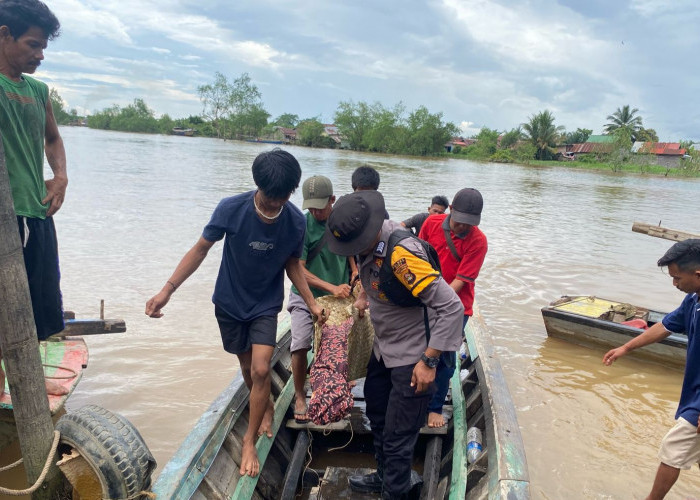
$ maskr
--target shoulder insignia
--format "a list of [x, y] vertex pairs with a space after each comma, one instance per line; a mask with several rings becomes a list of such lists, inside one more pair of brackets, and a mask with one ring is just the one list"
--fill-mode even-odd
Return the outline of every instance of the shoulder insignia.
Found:
[[385, 249], [386, 243], [385, 241], [379, 241], [375, 249], [375, 253], [379, 253], [379, 254], [383, 253], [384, 249]]

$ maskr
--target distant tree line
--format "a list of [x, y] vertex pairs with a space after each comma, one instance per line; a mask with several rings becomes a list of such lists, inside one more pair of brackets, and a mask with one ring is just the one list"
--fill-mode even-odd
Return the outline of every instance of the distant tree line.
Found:
[[[422, 156], [447, 154], [444, 146], [459, 134], [459, 128], [453, 123], [444, 121], [442, 113], [432, 113], [423, 105], [408, 113], [401, 101], [389, 109], [380, 103], [344, 101], [339, 103], [333, 118], [339, 134], [334, 138], [330, 137], [319, 117], [300, 118], [297, 114], [285, 113], [271, 121], [262, 101], [262, 94], [246, 72], [232, 81], [217, 71], [212, 82], [198, 87], [197, 91], [203, 106], [202, 115], [174, 120], [166, 114], [158, 118], [141, 98], [124, 107], [115, 105], [90, 115], [87, 120], [88, 127], [108, 130], [171, 134], [173, 127], [192, 128], [197, 135], [225, 139], [266, 139], [285, 140], [286, 129], [294, 129], [295, 144], [322, 148], [345, 147], [359, 151]], [[557, 146], [586, 142], [593, 131], [582, 127], [570, 132], [555, 124], [555, 117], [548, 109], [528, 117], [528, 121], [509, 131], [500, 131], [483, 127], [465, 147], [455, 146], [451, 152], [471, 159], [501, 162], [521, 162], [557, 159]], [[604, 128], [605, 133], [615, 137], [615, 149], [619, 154], [596, 160], [625, 162], [633, 141], [659, 141], [655, 129], [645, 128], [636, 108], [625, 105], [607, 117], [608, 122]], [[51, 88], [51, 101], [59, 125], [73, 123], [80, 119], [75, 110], [66, 111], [64, 103], [56, 90]]]

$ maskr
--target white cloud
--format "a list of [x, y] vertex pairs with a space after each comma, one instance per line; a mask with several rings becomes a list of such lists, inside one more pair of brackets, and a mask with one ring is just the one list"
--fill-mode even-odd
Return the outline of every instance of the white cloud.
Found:
[[72, 36], [95, 38], [104, 38], [125, 45], [132, 45], [132, 40], [128, 33], [127, 25], [121, 22], [118, 16], [103, 9], [92, 6], [78, 0], [54, 0], [50, 3], [50, 7], [62, 23], [62, 32], [70, 32]]

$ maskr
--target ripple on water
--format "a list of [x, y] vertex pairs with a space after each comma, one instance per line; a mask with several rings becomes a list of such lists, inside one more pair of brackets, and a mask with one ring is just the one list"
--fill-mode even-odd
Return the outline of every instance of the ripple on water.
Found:
[[[601, 366], [602, 352], [547, 338], [539, 309], [562, 294], [592, 294], [670, 311], [682, 299], [654, 264], [670, 243], [631, 232], [632, 222], [639, 221], [700, 232], [687, 201], [696, 196], [700, 181], [479, 163], [450, 159], [426, 159], [289, 147], [302, 166], [304, 177], [318, 173], [332, 178], [337, 196], [349, 192], [351, 172], [362, 163], [378, 167], [389, 214], [397, 221], [426, 209], [432, 196], [442, 193], [450, 198], [462, 187], [478, 187], [485, 199], [481, 228], [489, 239], [489, 251], [476, 285], [476, 295], [515, 402], [526, 448], [534, 498], [639, 498], [646, 494], [655, 470], [657, 445], [673, 420], [682, 374], [631, 359], [621, 359], [612, 367]], [[128, 333], [88, 339], [92, 358], [70, 406], [95, 402], [123, 414], [136, 423], [162, 467], [202, 412], [237, 372], [236, 361], [222, 350], [210, 300], [222, 245], [216, 245], [202, 266], [173, 297], [161, 320], [148, 319], [144, 314], [145, 301], [160, 289], [186, 250], [196, 241], [219, 199], [254, 188], [249, 169], [256, 154], [271, 147], [258, 144], [106, 132], [73, 127], [61, 129], [68, 152], [71, 180], [66, 203], [57, 217], [66, 306], [83, 316], [96, 315], [101, 297], [106, 300], [108, 316], [126, 318]], [[700, 477], [684, 473], [672, 493], [688, 497], [700, 489]], [[297, 189], [291, 200], [300, 206], [301, 192]]]

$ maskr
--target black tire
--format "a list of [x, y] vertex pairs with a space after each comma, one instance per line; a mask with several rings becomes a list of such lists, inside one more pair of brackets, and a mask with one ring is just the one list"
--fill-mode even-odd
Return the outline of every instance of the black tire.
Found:
[[155, 468], [156, 462], [139, 433], [127, 419], [96, 405], [87, 405], [62, 417], [55, 427], [61, 434], [61, 445], [64, 449], [70, 447], [77, 449], [90, 465], [100, 481], [104, 498], [118, 499], [133, 498], [140, 492], [150, 489], [151, 474]]

